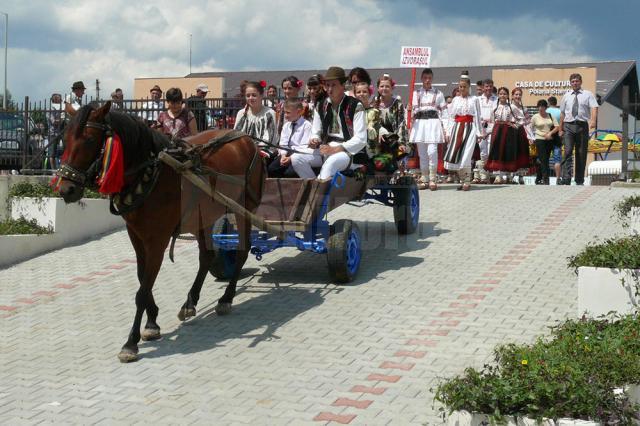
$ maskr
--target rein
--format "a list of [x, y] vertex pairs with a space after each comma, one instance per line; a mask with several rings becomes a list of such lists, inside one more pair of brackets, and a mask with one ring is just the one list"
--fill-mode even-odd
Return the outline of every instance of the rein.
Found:
[[294, 149], [276, 144], [251, 135], [247, 135], [250, 137], [254, 140], [263, 143], [268, 146], [286, 151], [292, 154], [297, 153], [297, 154], [308, 155], [314, 155], [313, 153], [303, 152], [298, 151]]

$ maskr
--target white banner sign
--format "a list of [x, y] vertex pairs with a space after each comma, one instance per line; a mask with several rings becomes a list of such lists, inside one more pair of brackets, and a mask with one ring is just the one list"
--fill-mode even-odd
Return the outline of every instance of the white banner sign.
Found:
[[430, 66], [431, 51], [431, 47], [421, 47], [401, 46], [401, 52], [400, 67], [413, 68], [421, 68]]

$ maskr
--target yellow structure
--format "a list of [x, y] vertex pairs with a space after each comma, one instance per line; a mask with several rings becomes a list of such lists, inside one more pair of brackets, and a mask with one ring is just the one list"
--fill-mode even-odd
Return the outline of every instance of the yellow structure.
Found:
[[196, 93], [196, 87], [200, 84], [206, 84], [210, 90], [205, 98], [218, 98], [222, 97], [224, 84], [224, 77], [206, 77], [196, 78], [174, 77], [166, 77], [160, 78], [156, 77], [154, 78], [138, 78], [134, 79], [134, 99], [145, 99], [149, 97], [150, 90], [154, 85], [158, 85], [163, 91], [163, 96], [169, 88], [176, 87], [181, 89], [186, 98]]

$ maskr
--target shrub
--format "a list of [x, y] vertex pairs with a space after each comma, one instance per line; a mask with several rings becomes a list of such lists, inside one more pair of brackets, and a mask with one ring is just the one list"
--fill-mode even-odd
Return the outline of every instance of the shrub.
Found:
[[35, 219], [28, 220], [22, 216], [17, 219], [8, 218], [0, 223], [0, 235], [9, 235], [32, 234], [49, 234], [53, 232], [52, 227], [43, 227], [39, 225]]
[[614, 211], [616, 215], [617, 220], [622, 223], [623, 227], [629, 227], [628, 219], [632, 208], [640, 208], [640, 195], [633, 195], [625, 197], [620, 201], [614, 205]]
[[495, 365], [486, 365], [480, 370], [467, 368], [462, 375], [440, 383], [436, 390], [434, 399], [444, 405], [448, 411], [462, 410], [493, 415], [497, 420], [506, 415], [525, 416], [538, 419], [568, 417], [586, 420], [596, 420], [611, 424], [632, 424], [638, 415], [639, 406], [633, 406], [626, 395], [616, 395], [614, 389], [640, 382], [640, 318], [631, 315], [617, 318], [609, 318], [570, 320], [553, 327], [550, 338], [540, 338], [532, 345], [501, 345], [494, 350]]
[[574, 256], [568, 257], [568, 266], [576, 269], [579, 267], [584, 266], [625, 269], [636, 269], [640, 268], [640, 235], [634, 235], [629, 237], [608, 239], [601, 243], [590, 243], [581, 252]]
[[[11, 186], [9, 193], [9, 197], [31, 197], [40, 199], [45, 197], [58, 198], [61, 196], [48, 185], [41, 183], [21, 182]], [[83, 198], [104, 198], [103, 195], [91, 189], [85, 188]]]

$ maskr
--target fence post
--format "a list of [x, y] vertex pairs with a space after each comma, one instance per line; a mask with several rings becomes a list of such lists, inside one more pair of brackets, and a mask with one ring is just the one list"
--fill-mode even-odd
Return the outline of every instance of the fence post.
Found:
[[22, 156], [21, 169], [25, 167], [27, 163], [27, 158], [29, 146], [29, 137], [30, 139], [29, 130], [29, 96], [25, 96], [24, 102], [23, 123], [23, 128], [24, 130], [23, 134], [23, 138], [22, 145], [23, 143]]
[[621, 171], [620, 180], [627, 182], [628, 177], [628, 139], [629, 125], [628, 123], [630, 106], [629, 93], [629, 86], [625, 84], [622, 88], [622, 140], [621, 163]]

